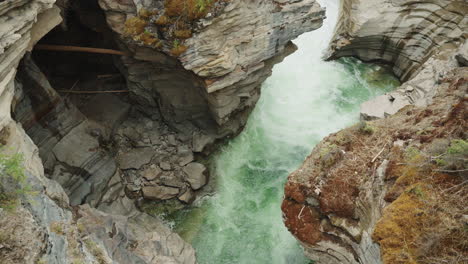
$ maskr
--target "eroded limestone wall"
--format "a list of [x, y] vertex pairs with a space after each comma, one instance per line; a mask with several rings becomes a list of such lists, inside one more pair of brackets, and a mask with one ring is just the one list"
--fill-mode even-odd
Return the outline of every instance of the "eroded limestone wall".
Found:
[[[10, 182], [7, 178], [11, 176], [1, 169], [2, 187], [25, 190], [26, 186], [32, 189], [20, 197], [12, 208], [0, 208], [0, 263], [7, 263], [122, 263], [151, 263], [155, 261], [163, 263], [196, 263], [194, 250], [179, 237], [167, 228], [158, 220], [145, 215], [124, 216], [103, 213], [87, 206], [71, 207], [69, 198], [60, 184], [45, 177], [42, 157], [48, 159], [45, 151], [40, 154], [38, 148], [25, 132], [21, 124], [12, 118], [11, 110], [33, 102], [36, 112], [29, 112], [30, 108], [24, 107], [15, 118], [26, 118], [24, 124], [32, 123], [42, 113], [38, 109], [55, 105], [61, 99], [52, 89], [36, 90], [34, 95], [34, 89], [48, 87], [40, 85], [48, 81], [41, 79], [41, 72], [37, 71], [28, 77], [16, 75], [18, 64], [27, 50], [33, 46], [40, 38], [61, 21], [57, 7], [53, 7], [53, 1], [34, 1], [9, 0], [0, 2], [0, 140], [2, 153], [8, 157], [18, 152], [23, 159], [22, 166], [25, 176], [25, 181], [18, 185], [2, 185]], [[32, 95], [24, 92], [32, 90], [36, 101], [23, 99]], [[55, 139], [56, 134], [49, 138], [45, 132], [43, 139]], [[29, 65], [29, 70], [34, 70], [34, 65]], [[35, 136], [41, 138], [40, 130]]]

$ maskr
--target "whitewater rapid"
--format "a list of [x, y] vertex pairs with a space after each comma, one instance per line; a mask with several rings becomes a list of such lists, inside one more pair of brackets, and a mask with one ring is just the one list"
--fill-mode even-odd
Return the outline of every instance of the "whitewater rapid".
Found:
[[398, 82], [391, 76], [383, 73], [379, 66], [363, 64], [354, 60], [344, 60], [340, 62], [323, 62], [322, 56], [332, 36], [339, 9], [339, 0], [320, 1], [327, 11], [327, 18], [320, 29], [303, 35], [294, 41], [299, 50], [274, 67], [272, 76], [266, 81], [262, 88], [262, 95], [250, 117], [245, 129], [240, 135], [231, 141], [212, 157], [212, 178], [216, 178], [216, 195], [200, 203], [199, 208], [184, 212], [182, 217], [178, 217], [177, 230], [190, 241], [196, 250], [199, 264], [244, 263], [248, 264], [295, 263], [309, 263], [295, 239], [283, 225], [280, 206], [283, 195], [283, 190], [287, 175], [299, 166], [312, 149], [323, 137], [358, 121], [359, 113], [359, 104], [396, 86]]

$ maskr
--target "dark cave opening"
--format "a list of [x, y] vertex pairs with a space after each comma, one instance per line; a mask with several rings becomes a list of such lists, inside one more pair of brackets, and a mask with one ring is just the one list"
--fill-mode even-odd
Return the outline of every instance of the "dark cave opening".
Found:
[[81, 110], [88, 100], [104, 91], [120, 91], [116, 95], [122, 98], [127, 98], [126, 82], [116, 65], [116, 60], [118, 55], [58, 50], [46, 50], [39, 48], [44, 45], [95, 48], [118, 50], [118, 46], [113, 37], [113, 33], [106, 24], [105, 16], [96, 1], [74, 1], [67, 10], [64, 21], [41, 39], [37, 44], [31, 55], [32, 59], [47, 78], [52, 87], [64, 98], [70, 101]]
[[59, 49], [45, 50], [39, 47], [46, 45], [55, 47], [66, 46], [118, 50], [112, 31], [107, 26], [103, 12], [99, 7], [97, 1], [75, 1], [67, 10], [64, 21], [52, 30], [37, 43], [32, 52], [26, 54], [19, 65], [15, 85], [16, 91], [12, 111], [14, 119], [21, 123], [26, 132], [38, 148], [46, 176], [58, 182], [65, 190], [70, 199], [70, 205], [77, 205], [87, 203], [97, 207], [102, 200], [101, 195], [106, 192], [108, 183], [112, 177], [118, 179], [117, 168], [113, 156], [112, 133], [119, 123], [127, 116], [130, 111], [126, 80], [117, 67], [118, 55], [70, 51]]

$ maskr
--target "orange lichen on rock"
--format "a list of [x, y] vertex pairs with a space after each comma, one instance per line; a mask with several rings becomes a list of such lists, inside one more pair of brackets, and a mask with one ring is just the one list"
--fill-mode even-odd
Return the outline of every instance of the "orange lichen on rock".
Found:
[[289, 231], [300, 240], [306, 243], [310, 244], [314, 244], [322, 239], [320, 228], [320, 216], [316, 210], [306, 205], [296, 203], [295, 201], [288, 200], [284, 200], [282, 204], [282, 209], [285, 220], [285, 224]]
[[146, 18], [144, 19], [148, 19], [152, 16], [157, 14], [159, 12], [156, 10], [150, 10], [152, 11], [143, 8], [141, 10], [140, 8], [139, 14], [138, 12], [139, 17]]
[[161, 15], [163, 16], [159, 16], [154, 22], [156, 25], [163, 26], [167, 25], [171, 23], [170, 18], [165, 15]]
[[306, 198], [305, 193], [306, 192], [304, 192], [306, 188], [302, 185], [294, 183], [287, 183], [285, 187], [285, 197], [286, 197], [295, 201], [298, 203], [304, 203]]
[[337, 215], [341, 217], [353, 217], [354, 213], [355, 205], [355, 200], [359, 193], [356, 180], [355, 178], [346, 177], [344, 174], [342, 177], [335, 177], [328, 181], [326, 185], [324, 185], [321, 191], [320, 200], [320, 209], [325, 213], [332, 213]]

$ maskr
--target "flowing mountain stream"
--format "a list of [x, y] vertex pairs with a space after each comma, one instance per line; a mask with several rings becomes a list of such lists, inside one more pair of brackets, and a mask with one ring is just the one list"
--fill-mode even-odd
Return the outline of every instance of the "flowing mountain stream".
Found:
[[366, 100], [394, 89], [400, 83], [388, 71], [377, 65], [365, 64], [353, 59], [346, 59], [335, 62], [323, 62], [322, 57], [332, 35], [339, 8], [339, 0], [320, 1], [327, 9], [327, 18], [320, 29], [304, 35], [294, 41], [299, 50], [274, 67], [273, 74], [263, 85], [261, 98], [253, 111], [243, 132], [220, 149], [210, 160], [212, 173], [211, 180], [215, 182], [216, 193], [197, 202], [196, 207], [165, 217], [174, 223], [174, 228], [185, 239], [193, 245], [197, 252], [197, 256], [199, 264], [252, 263], [309, 263], [295, 239], [284, 226], [280, 207], [282, 201], [284, 185], [288, 174], [297, 169], [316, 143], [329, 134], [359, 121], [359, 105]]

